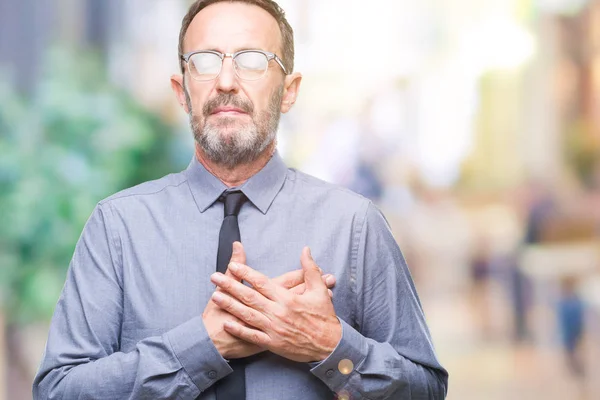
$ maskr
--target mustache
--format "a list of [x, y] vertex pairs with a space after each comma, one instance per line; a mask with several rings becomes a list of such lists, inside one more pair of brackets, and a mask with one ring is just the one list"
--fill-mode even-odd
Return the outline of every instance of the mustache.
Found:
[[203, 107], [203, 114], [206, 116], [212, 114], [215, 109], [222, 106], [232, 106], [238, 108], [247, 114], [252, 115], [254, 108], [253, 104], [250, 101], [244, 100], [231, 93], [220, 93], [214, 98], [206, 102]]

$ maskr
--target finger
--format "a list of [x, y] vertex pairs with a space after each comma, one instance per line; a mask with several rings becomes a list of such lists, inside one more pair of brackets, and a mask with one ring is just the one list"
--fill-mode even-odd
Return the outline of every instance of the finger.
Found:
[[[246, 264], [246, 256], [245, 251], [243, 246], [240, 241], [235, 241], [232, 245], [232, 255], [230, 261], [230, 262], [234, 262], [244, 264]], [[226, 273], [229, 272], [228, 270]]]
[[[242, 243], [237, 241], [232, 244], [232, 255], [230, 261], [231, 262], [237, 262], [245, 264], [246, 262], [246, 255]], [[230, 276], [237, 280], [228, 268], [225, 273], [228, 276]], [[218, 287], [217, 290], [221, 290]]]
[[259, 330], [253, 329], [242, 325], [233, 321], [226, 321], [224, 324], [224, 329], [230, 334], [247, 342], [257, 345], [262, 348], [266, 348], [270, 345], [271, 341], [270, 337], [265, 333]]
[[247, 282], [257, 291], [270, 300], [277, 301], [278, 298], [286, 292], [282, 290], [276, 285], [265, 275], [253, 269], [246, 265], [237, 263], [229, 263], [229, 268], [234, 275], [240, 280], [243, 280]]
[[333, 298], [333, 293], [331, 289], [328, 289], [328, 293], [330, 298]]
[[271, 302], [257, 291], [245, 285], [233, 278], [220, 273], [214, 273], [211, 277], [211, 282], [213, 283], [224, 292], [233, 297], [245, 305], [259, 311], [268, 311]]
[[[323, 281], [329, 289], [334, 287], [336, 283], [336, 279], [333, 275], [329, 274], [321, 276]], [[306, 289], [306, 283], [302, 283], [290, 289], [289, 289], [292, 293], [297, 294], [303, 294]]]
[[259, 312], [241, 303], [232, 297], [224, 293], [218, 292], [213, 292], [212, 301], [222, 309], [238, 319], [247, 325], [261, 329], [265, 329], [269, 322], [266, 316]]
[[274, 283], [287, 289], [291, 289], [291, 288], [295, 287], [304, 282], [304, 272], [301, 268], [296, 270], [292, 271], [272, 279]]
[[323, 281], [328, 288], [331, 288], [335, 286], [336, 282], [336, 277], [331, 274], [327, 274], [322, 276]]
[[301, 260], [301, 264], [303, 269], [305, 273], [305, 281], [307, 290], [311, 290], [326, 289], [326, 285], [323, 283], [319, 269], [319, 268], [312, 257], [309, 247], [305, 247], [302, 252]]

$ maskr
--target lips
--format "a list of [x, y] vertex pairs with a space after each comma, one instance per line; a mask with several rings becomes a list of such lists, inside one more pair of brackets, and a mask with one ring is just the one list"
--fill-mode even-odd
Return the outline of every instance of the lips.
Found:
[[207, 101], [202, 108], [203, 115], [207, 117], [212, 115], [219, 116], [228, 116], [232, 117], [241, 116], [252, 116], [254, 111], [253, 105], [249, 100], [241, 99], [238, 95], [231, 93], [219, 93], [216, 97]]
[[239, 114], [245, 114], [247, 113], [243, 110], [239, 108], [230, 106], [222, 106], [214, 109], [211, 113], [211, 115], [220, 114], [232, 114], [230, 115]]

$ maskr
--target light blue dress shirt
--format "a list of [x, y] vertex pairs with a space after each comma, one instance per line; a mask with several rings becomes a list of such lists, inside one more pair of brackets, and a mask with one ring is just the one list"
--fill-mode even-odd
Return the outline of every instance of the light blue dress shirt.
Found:
[[[44, 356], [33, 386], [34, 399], [214, 399], [213, 384], [233, 371], [207, 335], [201, 315], [215, 288], [208, 278], [215, 270], [219, 231], [223, 217], [223, 204], [216, 200], [227, 187], [194, 159], [186, 170], [125, 190], [100, 202], [92, 213], [77, 245], [52, 322]], [[437, 360], [422, 309], [406, 263], [384, 217], [370, 201], [354, 193], [286, 167], [276, 152], [267, 165], [240, 188], [248, 198], [239, 215], [241, 236], [247, 255], [247, 265], [271, 277], [300, 268], [301, 249], [308, 244], [319, 267], [337, 277], [332, 299], [342, 326], [342, 339], [331, 355], [320, 363], [297, 363], [268, 352], [260, 353], [246, 368], [247, 400], [283, 400], [334, 399], [334, 393], [346, 393], [350, 399], [444, 399], [446, 392], [448, 375]], [[338, 367], [341, 360], [350, 360], [354, 368], [346, 375]]]

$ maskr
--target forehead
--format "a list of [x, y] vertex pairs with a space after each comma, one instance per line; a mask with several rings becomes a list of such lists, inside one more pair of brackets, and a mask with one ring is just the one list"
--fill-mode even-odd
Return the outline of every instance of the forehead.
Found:
[[243, 49], [253, 48], [276, 52], [280, 49], [281, 35], [277, 22], [274, 17], [265, 10], [257, 6], [238, 2], [219, 2], [211, 5], [200, 11], [194, 18], [189, 27], [184, 40], [184, 52], [205, 49], [212, 49], [224, 52], [233, 52]]

